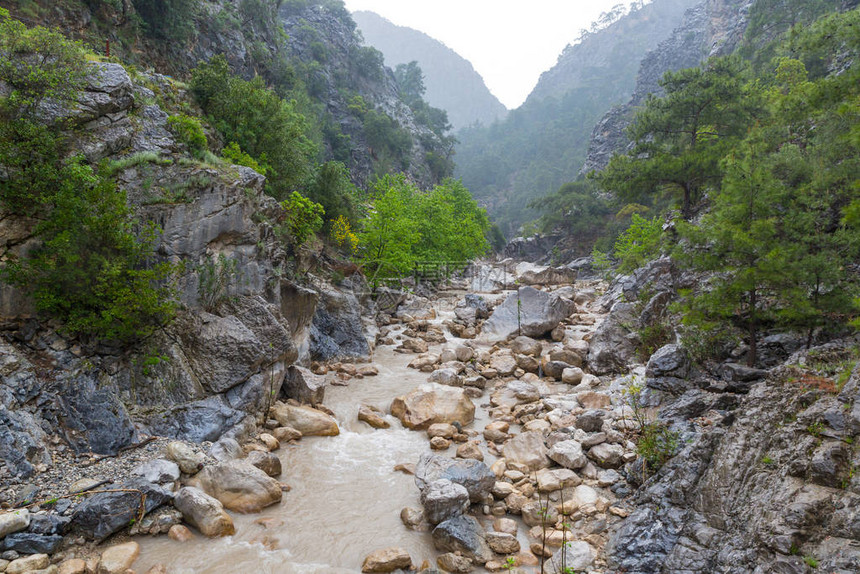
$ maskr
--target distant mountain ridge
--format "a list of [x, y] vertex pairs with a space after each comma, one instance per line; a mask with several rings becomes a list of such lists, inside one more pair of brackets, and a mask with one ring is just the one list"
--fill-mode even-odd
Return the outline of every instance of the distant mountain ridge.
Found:
[[367, 44], [383, 52], [387, 65], [393, 68], [397, 65], [417, 61], [425, 75], [426, 99], [430, 105], [447, 111], [449, 119], [455, 130], [471, 125], [477, 122], [488, 125], [506, 116], [508, 110], [490, 91], [471, 63], [441, 42], [422, 32], [406, 27], [396, 25], [375, 13], [367, 11], [358, 11], [351, 14]]

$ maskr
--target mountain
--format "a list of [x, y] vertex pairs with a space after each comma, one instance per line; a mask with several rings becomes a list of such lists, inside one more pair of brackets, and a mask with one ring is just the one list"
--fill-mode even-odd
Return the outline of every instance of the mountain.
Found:
[[583, 164], [594, 124], [613, 106], [628, 100], [634, 89], [640, 61], [680, 24], [685, 11], [698, 0], [656, 0], [648, 4], [637, 4], [626, 14], [605, 26], [583, 34], [578, 42], [566, 48], [553, 68], [545, 73], [523, 106], [511, 112], [505, 120], [495, 125], [462, 130], [458, 135], [460, 142], [457, 148], [457, 174], [509, 235], [516, 232], [523, 223], [535, 217], [536, 212], [526, 207], [531, 200], [556, 191], [561, 184], [575, 179]]
[[478, 122], [487, 125], [505, 117], [507, 109], [489, 90], [481, 77], [468, 61], [442, 43], [419, 31], [406, 27], [398, 26], [377, 14], [367, 11], [356, 11], [352, 15], [367, 44], [379, 50], [384, 54], [386, 64], [391, 67], [417, 61], [425, 75], [426, 99], [430, 105], [447, 111], [449, 120], [455, 130]]

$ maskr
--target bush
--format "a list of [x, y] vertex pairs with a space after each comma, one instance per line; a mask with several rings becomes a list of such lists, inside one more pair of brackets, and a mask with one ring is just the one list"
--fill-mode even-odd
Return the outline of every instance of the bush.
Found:
[[619, 236], [615, 243], [615, 255], [619, 262], [618, 273], [628, 273], [639, 267], [658, 253], [662, 234], [662, 220], [656, 216], [651, 219], [645, 219], [635, 212], [631, 218], [631, 226]]
[[151, 36], [164, 39], [184, 41], [195, 33], [194, 18], [199, 7], [199, 0], [133, 0], [134, 8], [145, 24], [145, 30]]
[[242, 150], [236, 142], [230, 142], [222, 151], [222, 157], [233, 164], [251, 168], [265, 176], [267, 171], [265, 167], [260, 165], [256, 160]]
[[177, 138], [179, 142], [185, 144], [192, 156], [200, 158], [207, 149], [207, 140], [199, 119], [183, 114], [168, 117], [168, 125], [170, 130]]
[[292, 244], [299, 246], [303, 244], [315, 233], [323, 227], [323, 220], [324, 210], [322, 206], [294, 191], [289, 198], [281, 202], [281, 206], [285, 211], [283, 219], [284, 224], [291, 237]]

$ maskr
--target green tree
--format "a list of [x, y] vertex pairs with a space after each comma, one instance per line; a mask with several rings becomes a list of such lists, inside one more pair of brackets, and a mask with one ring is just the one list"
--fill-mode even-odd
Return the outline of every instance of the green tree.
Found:
[[411, 106], [414, 102], [422, 100], [426, 90], [424, 82], [424, 74], [417, 61], [413, 61], [406, 64], [398, 64], [394, 72], [401, 99]]
[[369, 190], [373, 205], [367, 217], [362, 223], [359, 238], [363, 251], [363, 264], [372, 271], [374, 278], [408, 274], [412, 271], [416, 258], [413, 249], [421, 238], [420, 233], [415, 229], [412, 214], [416, 190], [402, 175], [398, 176], [385, 175], [377, 180]]
[[615, 192], [625, 200], [642, 202], [643, 198], [656, 194], [680, 195], [684, 217], [690, 218], [707, 188], [718, 190], [722, 176], [720, 162], [733, 142], [744, 134], [755, 106], [755, 93], [744, 89], [743, 65], [735, 58], [711, 59], [706, 67], [667, 72], [660, 84], [665, 92], [663, 97], [650, 96], [638, 113], [629, 131], [635, 144], [630, 154], [614, 156], [606, 170], [596, 178], [604, 190]]
[[293, 245], [300, 246], [306, 242], [314, 234], [322, 229], [324, 210], [322, 206], [294, 191], [289, 197], [279, 204], [284, 210], [283, 223], [290, 236], [290, 240]]
[[172, 40], [186, 40], [195, 33], [194, 22], [194, 18], [199, 8], [199, 0], [133, 0], [133, 5], [146, 26], [146, 32], [153, 37]]

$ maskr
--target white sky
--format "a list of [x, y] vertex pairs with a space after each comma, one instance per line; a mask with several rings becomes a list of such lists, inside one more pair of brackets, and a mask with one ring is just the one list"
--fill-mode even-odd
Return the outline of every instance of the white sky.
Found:
[[600, 14], [618, 3], [629, 3], [622, 0], [345, 0], [346, 7], [351, 11], [364, 10], [373, 11], [396, 24], [419, 30], [442, 42], [468, 60], [482, 76], [490, 90], [509, 108], [516, 108], [523, 102], [539, 79], [540, 74], [553, 66], [562, 50], [577, 37], [580, 29], [587, 28]]

